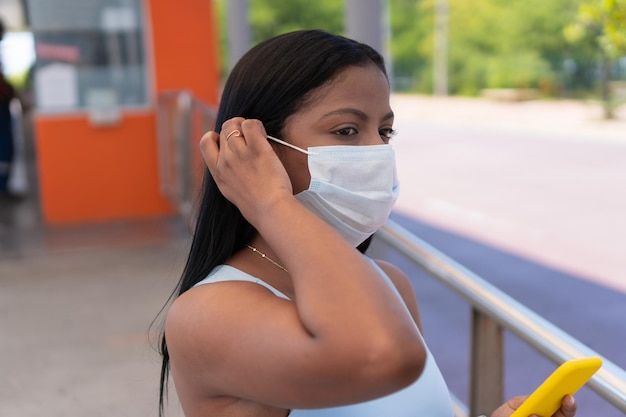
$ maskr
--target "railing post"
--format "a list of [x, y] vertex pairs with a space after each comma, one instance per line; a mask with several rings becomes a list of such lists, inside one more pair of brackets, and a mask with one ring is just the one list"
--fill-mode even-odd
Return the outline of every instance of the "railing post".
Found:
[[171, 159], [172, 157], [170, 148], [171, 134], [171, 111], [169, 108], [170, 96], [163, 94], [157, 97], [157, 111], [156, 115], [159, 164], [159, 168], [160, 186], [161, 194], [169, 199], [173, 202], [172, 198], [174, 191], [172, 188]]
[[178, 193], [176, 202], [178, 211], [184, 218], [188, 218], [191, 208], [193, 196], [193, 180], [191, 139], [192, 123], [193, 96], [189, 91], [181, 90], [177, 97], [177, 121], [178, 123], [176, 137], [176, 153], [177, 159], [176, 163], [178, 184]]
[[[390, 220], [375, 234], [381, 239], [442, 283], [470, 302], [473, 308], [471, 385], [470, 396], [472, 417], [482, 414], [488, 415], [503, 402], [503, 331], [506, 330], [534, 348], [547, 359], [559, 364], [571, 359], [593, 356], [602, 356], [600, 354], [554, 325], [514, 299], [391, 220]], [[626, 414], [626, 371], [603, 356], [603, 365], [587, 385], [604, 399]]]
[[503, 332], [502, 327], [488, 316], [473, 307], [472, 312], [470, 389], [470, 416], [489, 415], [504, 402], [503, 387]]

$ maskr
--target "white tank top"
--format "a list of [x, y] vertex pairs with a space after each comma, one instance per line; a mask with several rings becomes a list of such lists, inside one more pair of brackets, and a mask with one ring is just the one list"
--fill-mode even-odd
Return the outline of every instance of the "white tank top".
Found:
[[[329, 408], [303, 410], [299, 409], [292, 410], [288, 417], [381, 417], [385, 416], [402, 417], [453, 417], [454, 413], [451, 397], [445, 382], [432, 354], [426, 345], [427, 355], [425, 367], [419, 378], [411, 385], [399, 391], [377, 399], [351, 405]], [[267, 288], [280, 298], [290, 299], [282, 293], [263, 281], [257, 278], [228, 265], [219, 265], [205, 279], [196, 284], [197, 285], [228, 281], [243, 281], [254, 282]], [[400, 298], [400, 295], [391, 281], [384, 272], [374, 261], [370, 261], [394, 290]]]

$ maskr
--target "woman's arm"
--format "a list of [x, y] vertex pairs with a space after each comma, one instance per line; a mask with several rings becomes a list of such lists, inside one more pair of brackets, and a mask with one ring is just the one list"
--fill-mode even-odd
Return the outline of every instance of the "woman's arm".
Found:
[[[261, 287], [250, 283], [230, 282], [198, 287], [182, 295], [172, 306], [167, 318], [166, 332], [175, 380], [177, 373], [203, 389], [195, 391], [237, 397], [286, 408], [312, 408], [354, 403], [391, 393], [413, 382], [423, 370], [426, 353], [413, 318], [377, 270], [336, 232], [304, 207], [293, 197], [288, 176], [268, 142], [261, 122], [239, 118], [225, 123], [221, 137], [215, 133], [206, 134], [201, 143], [204, 158], [222, 193], [235, 204], [275, 252], [290, 274], [295, 292], [295, 303], [280, 299]], [[243, 137], [233, 136], [226, 142], [226, 134], [236, 129], [243, 133]]]

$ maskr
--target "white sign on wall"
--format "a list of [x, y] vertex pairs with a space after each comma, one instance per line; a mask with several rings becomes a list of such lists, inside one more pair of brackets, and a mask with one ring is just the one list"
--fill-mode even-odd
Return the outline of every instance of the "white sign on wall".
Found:
[[75, 108], [79, 105], [77, 69], [72, 65], [61, 63], [53, 63], [40, 68], [35, 74], [35, 90], [38, 107], [43, 110], [52, 109], [50, 110], [71, 109]]

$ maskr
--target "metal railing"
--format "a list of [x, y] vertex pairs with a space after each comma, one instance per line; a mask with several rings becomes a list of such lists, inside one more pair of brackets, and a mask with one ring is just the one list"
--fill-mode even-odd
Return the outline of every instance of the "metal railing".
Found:
[[22, 104], [18, 98], [13, 98], [9, 105], [11, 116], [11, 120], [13, 136], [14, 150], [13, 160], [10, 166], [9, 185], [9, 190], [14, 194], [19, 195], [23, 195], [27, 194], [29, 187], [27, 171], [26, 152], [26, 146], [24, 132], [24, 114]]
[[189, 91], [179, 90], [172, 90], [161, 93], [157, 100], [157, 132], [159, 155], [159, 163], [160, 185], [162, 194], [170, 199], [184, 219], [189, 220], [193, 217], [195, 192], [199, 190], [204, 168], [198, 145], [199, 141], [203, 134], [215, 127], [215, 111], [207, 105], [196, 98]]
[[[547, 358], [559, 364], [571, 359], [589, 356], [602, 356], [475, 274], [431, 246], [394, 222], [390, 220], [375, 235], [380, 239], [426, 271], [466, 300], [472, 307], [470, 390], [469, 415], [475, 416], [489, 413], [503, 403], [504, 380], [503, 375], [504, 357], [503, 330], [510, 331]], [[198, 149], [197, 142], [203, 133], [215, 127], [215, 112], [186, 91], [171, 91], [161, 95], [158, 100], [158, 127], [161, 181], [162, 190], [177, 206], [182, 217], [188, 222], [192, 222], [194, 193], [199, 187], [199, 173], [203, 166]], [[603, 366], [588, 383], [589, 387], [604, 399], [626, 414], [626, 371], [603, 357]], [[456, 399], [455, 412], [458, 417], [468, 415], [467, 406]]]
[[[376, 236], [468, 301], [472, 307], [470, 399], [469, 415], [488, 414], [503, 402], [503, 330], [509, 331], [552, 361], [559, 364], [571, 359], [589, 356], [602, 356], [565, 332], [428, 244], [394, 222], [389, 220]], [[626, 372], [606, 358], [602, 358], [603, 366], [587, 384], [593, 390], [601, 397], [626, 414]], [[458, 406], [457, 410], [463, 410], [464, 406]]]

